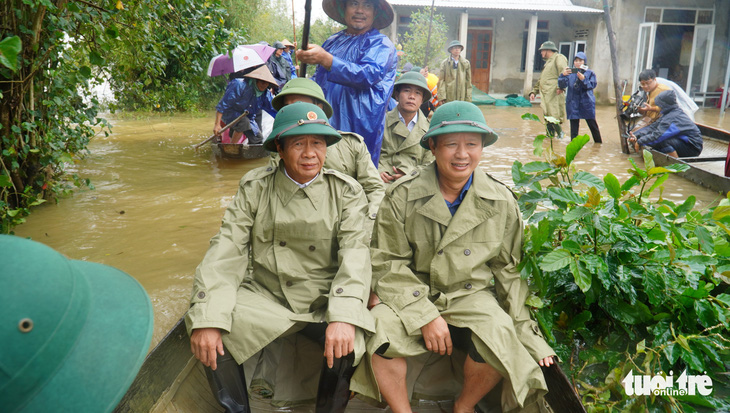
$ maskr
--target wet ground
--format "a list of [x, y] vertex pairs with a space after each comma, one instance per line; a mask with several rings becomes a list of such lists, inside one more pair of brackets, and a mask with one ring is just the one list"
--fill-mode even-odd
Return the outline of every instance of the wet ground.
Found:
[[[145, 119], [112, 119], [113, 132], [109, 137], [96, 137], [89, 146], [90, 154], [73, 169], [81, 176], [91, 178], [96, 190], [80, 190], [71, 197], [36, 208], [25, 224], [15, 228], [15, 234], [45, 243], [71, 258], [99, 262], [119, 268], [137, 278], [149, 293], [155, 308], [154, 345], [187, 309], [195, 268], [205, 253], [210, 238], [217, 232], [223, 212], [236, 191], [239, 178], [249, 170], [265, 164], [267, 160], [230, 161], [213, 159], [207, 146], [197, 152], [191, 147], [211, 134], [213, 114], [207, 117], [180, 116]], [[540, 123], [520, 119], [525, 112], [541, 114], [539, 107], [522, 108], [482, 106], [488, 123], [501, 137], [496, 144], [485, 149], [481, 166], [497, 178], [511, 185], [511, 166], [516, 159], [524, 163], [541, 158], [532, 155], [533, 137], [545, 131]], [[588, 143], [576, 159], [576, 166], [599, 176], [612, 172], [622, 181], [628, 178], [629, 156], [638, 159], [638, 155], [626, 155], [621, 152], [614, 107], [604, 106], [597, 109], [597, 118], [603, 137], [604, 144]], [[665, 184], [664, 197], [680, 201], [691, 195], [697, 196], [699, 207], [705, 207], [720, 199], [719, 195], [699, 187], [681, 178], [672, 177]], [[698, 122], [730, 130], [730, 114], [721, 120], [718, 109], [703, 109], [695, 116]], [[569, 143], [566, 139], [555, 144], [560, 152]], [[580, 132], [589, 132], [583, 122]]]

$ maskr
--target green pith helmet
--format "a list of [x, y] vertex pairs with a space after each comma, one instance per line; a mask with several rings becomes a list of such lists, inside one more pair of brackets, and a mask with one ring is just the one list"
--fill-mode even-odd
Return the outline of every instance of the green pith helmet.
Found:
[[331, 106], [326, 100], [323, 92], [320, 86], [312, 80], [307, 78], [294, 78], [285, 84], [280, 93], [272, 99], [272, 104], [273, 108], [278, 111], [285, 106], [284, 99], [285, 96], [295, 94], [308, 96], [319, 100], [323, 105], [323, 111], [329, 119], [333, 114], [333, 110]]
[[544, 41], [546, 42], [542, 43], [539, 49], [540, 51], [545, 50], [551, 50], [555, 52], [558, 52], [558, 50], [554, 42], [550, 41]]
[[127, 391], [143, 362], [148, 351], [153, 329], [152, 305], [144, 289], [134, 278], [112, 267], [91, 262], [71, 260], [43, 244], [15, 236], [0, 235], [0, 283], [4, 292], [0, 317], [0, 409], [9, 412], [61, 411], [66, 412], [111, 412]]
[[342, 136], [331, 126], [327, 122], [327, 118], [323, 110], [314, 104], [303, 102], [297, 102], [283, 107], [277, 114], [270, 134], [267, 138], [263, 145], [265, 149], [271, 152], [276, 152], [276, 142], [285, 137], [307, 135], [315, 135], [322, 136], [325, 140], [328, 146], [338, 142]]
[[461, 42], [457, 40], [455, 40], [451, 42], [447, 48], [447, 51], [450, 53], [451, 48], [456, 47], [461, 47], [463, 51], [464, 47], [462, 43], [461, 45]]
[[428, 87], [427, 82], [424, 76], [420, 74], [420, 72], [411, 71], [403, 74], [401, 76], [394, 84], [394, 89], [392, 95], [397, 101], [397, 96], [399, 89], [399, 85], [413, 85], [418, 87], [422, 89], [423, 95], [423, 102], [427, 101], [431, 99], [431, 93]]
[[420, 143], [422, 147], [429, 149], [429, 138], [454, 133], [465, 133], [463, 132], [477, 133], [482, 135], [482, 142], [484, 147], [488, 146], [497, 141], [498, 136], [492, 129], [487, 126], [484, 116], [480, 109], [472, 103], [461, 101], [452, 101], [438, 107], [432, 117], [429, 130], [421, 139]]

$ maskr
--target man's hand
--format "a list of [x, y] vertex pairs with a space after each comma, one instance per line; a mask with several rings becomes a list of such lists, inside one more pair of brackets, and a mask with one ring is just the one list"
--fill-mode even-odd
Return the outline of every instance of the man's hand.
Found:
[[223, 345], [221, 337], [221, 331], [217, 328], [203, 328], [201, 329], [194, 329], [191, 335], [191, 349], [195, 357], [202, 362], [205, 366], [209, 366], [212, 370], [216, 370], [217, 366], [216, 362], [217, 358], [217, 354], [224, 355]]
[[371, 291], [370, 294], [367, 305], [367, 309], [371, 309], [375, 306], [381, 303], [381, 301], [375, 292]]
[[544, 367], [548, 367], [555, 363], [553, 356], [548, 356], [543, 359], [539, 360], [538, 363], [539, 365]]
[[334, 364], [334, 358], [340, 358], [345, 356], [354, 351], [355, 326], [344, 322], [332, 322], [327, 326], [325, 334], [325, 346], [324, 356], [327, 360], [327, 364], [329, 368], [332, 368]]
[[330, 70], [333, 62], [333, 56], [319, 45], [309, 44], [307, 50], [297, 50], [296, 55], [297, 58], [300, 63], [315, 64], [325, 67], [325, 69]]
[[563, 93], [564, 93], [563, 89], [557, 88], [556, 90], [556, 94], [559, 95]]
[[653, 108], [647, 103], [642, 103], [642, 105], [637, 109], [639, 113], [644, 114], [645, 114], [650, 111], [653, 111]]
[[533, 94], [532, 91], [529, 95], [529, 99], [530, 101], [534, 101], [536, 96], [534, 92]]
[[439, 317], [430, 322], [422, 327], [421, 330], [426, 346], [428, 350], [443, 355], [447, 354], [451, 356], [453, 347], [448, 326], [444, 319], [440, 315]]
[[393, 167], [393, 173], [383, 172], [380, 174], [381, 178], [385, 183], [389, 183], [393, 182], [402, 177], [405, 175], [405, 172], [395, 167]]

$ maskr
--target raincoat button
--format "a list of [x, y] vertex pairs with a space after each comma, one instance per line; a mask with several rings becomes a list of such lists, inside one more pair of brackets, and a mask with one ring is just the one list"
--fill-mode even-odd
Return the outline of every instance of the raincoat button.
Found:
[[374, 219], [378, 216], [376, 215], [378, 214], [374, 213], [371, 215], [372, 219]]
[[197, 294], [197, 296], [200, 300], [201, 299], [205, 298], [206, 293], [202, 291]]
[[411, 176], [415, 176], [418, 172], [414, 170], [415, 171], [411, 172]]
[[414, 291], [413, 294], [414, 297], [416, 297], [420, 296], [420, 292], [418, 291]]
[[471, 253], [470, 249], [465, 249], [464, 251], [464, 255], [469, 256]]
[[286, 241], [282, 241], [278, 244], [283, 247], [286, 246]]
[[468, 283], [466, 284], [465, 285], [465, 289], [469, 290], [472, 289], [472, 284]]
[[400, 152], [396, 152], [395, 155], [400, 155]]
[[343, 289], [341, 288], [337, 288], [335, 292], [338, 294], [339, 294], [343, 293]]
[[443, 251], [444, 253], [443, 249], [440, 250], [436, 253], [439, 255], [443, 255]]
[[287, 281], [286, 284], [287, 287], [291, 287], [293, 284], [293, 282], [291, 281]]
[[271, 172], [273, 168], [272, 167], [268, 167], [266, 170], [267, 172]]
[[315, 251], [316, 249], [317, 248], [313, 245], [310, 245], [309, 248], [310, 251]]

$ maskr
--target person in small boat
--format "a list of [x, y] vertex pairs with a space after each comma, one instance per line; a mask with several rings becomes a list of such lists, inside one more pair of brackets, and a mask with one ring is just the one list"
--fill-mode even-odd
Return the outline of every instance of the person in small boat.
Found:
[[324, 359], [317, 396], [317, 412], [342, 412], [349, 399], [349, 382], [353, 369], [364, 353], [364, 331], [373, 332], [374, 322], [366, 307], [371, 277], [370, 257], [363, 230], [367, 203], [362, 187], [351, 177], [332, 169], [322, 169], [328, 146], [340, 141], [341, 135], [328, 124], [326, 114], [316, 105], [300, 102], [283, 107], [276, 116], [272, 132], [263, 145], [267, 150], [279, 152], [280, 163], [252, 170], [243, 176], [237, 193], [225, 213], [219, 233], [212, 238], [210, 248], [196, 270], [190, 306], [185, 318], [194, 355], [205, 365], [211, 387], [219, 403], [229, 412], [249, 412], [247, 390], [242, 363], [278, 338], [299, 332], [323, 346]]
[[670, 86], [658, 82], [656, 74], [653, 69], [646, 69], [639, 73], [640, 88], [647, 94], [647, 101], [638, 108], [638, 112], [643, 116], [635, 125], [631, 132], [635, 132], [653, 123], [661, 116], [660, 109], [655, 103], [655, 98], [662, 92], [671, 90]]
[[[370, 155], [362, 137], [353, 132], [338, 131], [342, 138], [336, 145], [328, 147], [327, 154], [324, 164], [324, 168], [331, 168], [344, 173], [356, 179], [362, 186], [368, 201], [368, 216], [371, 221], [375, 219], [377, 211], [385, 193], [385, 185], [381, 182], [378, 171], [372, 163]], [[302, 78], [296, 78], [288, 82], [277, 96], [273, 98], [272, 103], [274, 109], [279, 110], [286, 105], [297, 102], [306, 102], [315, 104], [321, 108], [328, 117], [332, 117], [333, 109], [326, 99], [320, 86], [310, 79]]]
[[386, 0], [323, 0], [323, 9], [330, 18], [346, 26], [346, 29], [332, 35], [321, 46], [310, 44], [308, 50], [298, 50], [296, 56], [300, 63], [319, 65], [313, 78], [322, 88], [328, 102], [337, 109], [330, 121], [335, 128], [356, 133], [363, 137], [371, 156], [373, 164], [377, 166], [380, 153], [384, 127], [384, 120], [396, 75], [397, 59], [395, 47], [388, 37], [378, 32], [392, 23], [394, 16], [393, 9]]
[[5, 290], [0, 320], [0, 412], [112, 412], [132, 384], [147, 355], [153, 331], [153, 308], [147, 293], [137, 280], [116, 268], [92, 262], [68, 259], [48, 246], [19, 236], [0, 235], [0, 283]]
[[453, 412], [473, 413], [476, 403], [501, 381], [502, 412], [527, 411], [539, 408], [538, 403], [548, 389], [540, 366], [552, 365], [554, 352], [542, 337], [525, 304], [530, 289], [517, 268], [521, 257], [523, 233], [521, 215], [513, 194], [506, 186], [493, 179], [478, 167], [483, 148], [495, 142], [498, 136], [487, 126], [481, 110], [471, 103], [458, 101], [441, 105], [435, 112], [428, 133], [423, 136], [420, 145], [431, 150], [435, 158], [433, 163], [393, 183], [381, 205], [371, 246], [374, 291], [381, 302], [370, 310], [376, 320], [376, 333], [368, 338], [367, 351], [372, 363], [361, 363], [352, 380], [351, 389], [368, 397], [379, 400], [381, 394], [394, 413], [412, 412], [407, 384], [408, 367], [407, 359], [430, 353], [450, 356], [455, 347], [467, 354], [463, 367], [463, 387], [455, 402]]
[[252, 71], [240, 71], [231, 74], [225, 93], [216, 107], [216, 115], [213, 132], [218, 135], [222, 127], [233, 121], [246, 111], [249, 113], [229, 129], [233, 131], [231, 142], [240, 144], [247, 137], [250, 144], [260, 144], [264, 140], [256, 120], [264, 109], [274, 117], [277, 113], [271, 106], [271, 94], [268, 88], [277, 86], [276, 81], [264, 64]]
[[636, 151], [640, 151], [642, 146], [648, 147], [673, 157], [692, 157], [699, 156], [703, 148], [703, 140], [700, 130], [691, 118], [678, 106], [675, 92], [671, 89], [658, 94], [654, 100], [654, 104], [659, 107], [661, 116], [651, 124], [634, 132], [630, 132], [629, 142], [633, 143]]
[[388, 184], [393, 182], [414, 170], [418, 167], [432, 162], [434, 158], [430, 151], [420, 145], [421, 138], [428, 131], [429, 121], [420, 108], [423, 102], [428, 102], [431, 97], [426, 80], [418, 71], [411, 71], [404, 74], [396, 81], [393, 96], [398, 102], [397, 107], [386, 114], [384, 135], [378, 169], [382, 181]]

